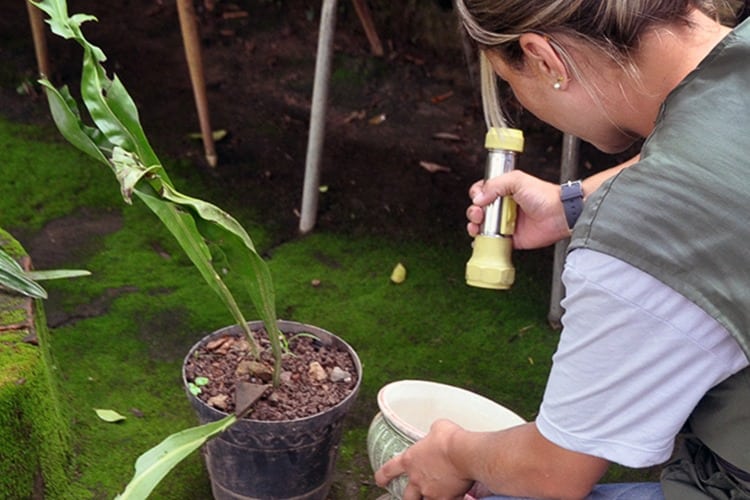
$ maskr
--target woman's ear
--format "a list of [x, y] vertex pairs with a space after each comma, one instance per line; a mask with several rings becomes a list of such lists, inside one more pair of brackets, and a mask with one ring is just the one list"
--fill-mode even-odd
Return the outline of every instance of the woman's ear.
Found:
[[571, 79], [565, 64], [557, 52], [551, 44], [549, 38], [536, 33], [526, 33], [520, 36], [519, 41], [520, 46], [524, 54], [525, 64], [527, 68], [535, 72], [551, 86], [558, 90], [564, 90]]

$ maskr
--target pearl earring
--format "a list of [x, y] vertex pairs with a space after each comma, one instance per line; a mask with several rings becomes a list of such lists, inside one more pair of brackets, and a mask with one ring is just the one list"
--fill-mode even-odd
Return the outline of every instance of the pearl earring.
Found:
[[563, 77], [558, 77], [557, 81], [553, 84], [553, 89], [558, 90], [560, 90], [562, 87]]

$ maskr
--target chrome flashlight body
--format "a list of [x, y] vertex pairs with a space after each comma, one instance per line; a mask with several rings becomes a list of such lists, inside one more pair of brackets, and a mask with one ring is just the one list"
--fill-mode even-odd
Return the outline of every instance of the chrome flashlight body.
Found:
[[[474, 239], [472, 256], [466, 265], [466, 283], [472, 286], [499, 290], [510, 289], [515, 279], [515, 269], [511, 261], [512, 247], [512, 238], [515, 228], [517, 209], [515, 201], [509, 195], [498, 199], [485, 208], [484, 218], [479, 233]], [[488, 151], [485, 172], [485, 181], [515, 170], [518, 155], [523, 151], [524, 141], [522, 132], [516, 129], [504, 128], [491, 128], [486, 135], [485, 146]]]
[[[480, 229], [480, 234], [484, 236], [499, 236], [508, 237], [513, 234], [515, 227], [515, 222], [516, 208], [514, 200], [510, 197], [502, 197], [497, 199], [485, 208], [484, 219]], [[509, 172], [515, 169], [517, 155], [516, 151], [493, 149], [488, 150], [485, 174], [485, 181]]]

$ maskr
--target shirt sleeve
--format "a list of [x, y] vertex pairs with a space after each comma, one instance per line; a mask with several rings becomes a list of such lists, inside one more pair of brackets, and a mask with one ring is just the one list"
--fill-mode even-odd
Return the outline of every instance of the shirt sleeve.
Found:
[[748, 362], [736, 340], [717, 322], [696, 305], [651, 276], [613, 257], [588, 249], [578, 249], [568, 255], [563, 276], [566, 293], [562, 306], [565, 310], [562, 320], [563, 328], [537, 421], [538, 428], [545, 437], [563, 448], [603, 458], [630, 467], [644, 467], [664, 462], [671, 456], [675, 437], [702, 396], [712, 387], [746, 366]]

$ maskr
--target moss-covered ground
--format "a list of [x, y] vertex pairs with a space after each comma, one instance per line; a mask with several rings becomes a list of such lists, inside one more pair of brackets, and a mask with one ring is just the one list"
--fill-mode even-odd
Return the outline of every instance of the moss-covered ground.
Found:
[[[3, 178], [0, 199], [0, 225], [25, 242], [54, 220], [80, 221], [105, 214], [122, 222], [112, 231], [68, 254], [63, 266], [89, 269], [92, 277], [48, 283], [50, 316], [57, 318], [51, 328], [52, 370], [59, 381], [65, 414], [70, 415], [74, 461], [69, 494], [56, 494], [54, 498], [112, 498], [130, 478], [135, 457], [172, 432], [196, 423], [180, 383], [180, 362], [192, 343], [232, 320], [158, 222], [142, 205], [125, 206], [111, 172], [61, 142], [53, 129], [15, 125], [0, 119], [0, 156]], [[386, 240], [376, 234], [356, 238], [346, 233], [318, 232], [271, 247], [273, 228], [257, 218], [250, 195], [238, 202], [200, 182], [190, 164], [171, 164], [164, 158], [173, 180], [185, 192], [217, 203], [238, 218], [249, 230], [268, 259], [275, 279], [279, 317], [314, 324], [340, 335], [358, 351], [365, 371], [359, 400], [347, 423], [333, 496], [340, 499], [372, 499], [383, 493], [373, 484], [364, 446], [368, 424], [377, 411], [376, 393], [385, 383], [406, 378], [428, 379], [465, 387], [505, 404], [529, 420], [535, 416], [558, 334], [546, 325], [551, 270], [533, 252], [515, 255], [518, 280], [512, 291], [496, 292], [466, 287], [462, 273], [470, 251], [468, 238], [446, 243]], [[198, 453], [177, 467], [156, 492], [153, 498], [177, 499], [210, 498], [208, 480]], [[128, 418], [112, 425], [96, 418], [95, 408], [114, 409]], [[396, 286], [389, 279], [392, 268], [400, 261], [409, 270], [406, 281]], [[245, 304], [247, 318], [254, 318], [249, 305]]]

